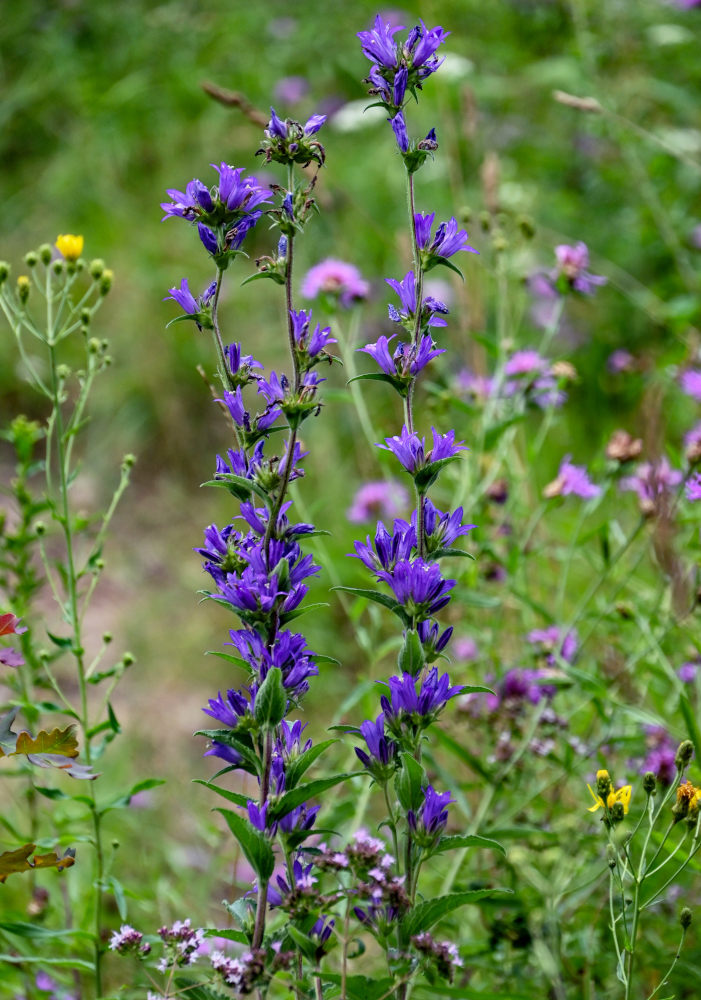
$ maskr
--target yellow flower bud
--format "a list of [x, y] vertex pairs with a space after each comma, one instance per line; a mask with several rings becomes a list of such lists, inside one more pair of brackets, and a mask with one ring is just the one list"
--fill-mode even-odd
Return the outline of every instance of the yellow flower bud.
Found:
[[66, 260], [72, 262], [77, 260], [83, 251], [84, 239], [82, 235], [65, 234], [57, 237], [55, 245], [58, 250]]

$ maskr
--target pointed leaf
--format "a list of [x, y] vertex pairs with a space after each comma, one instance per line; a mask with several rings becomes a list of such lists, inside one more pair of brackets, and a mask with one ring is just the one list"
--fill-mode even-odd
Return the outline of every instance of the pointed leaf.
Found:
[[479, 849], [497, 850], [504, 855], [506, 854], [505, 848], [497, 841], [490, 838], [483, 837], [476, 835], [456, 835], [442, 837], [436, 848], [433, 849], [432, 854], [441, 853], [449, 850], [472, 847]]
[[451, 270], [458, 275], [464, 283], [464, 276], [461, 270], [451, 261], [447, 258], [443, 257], [432, 258], [429, 265], [426, 269], [428, 271], [437, 266], [443, 266]]
[[493, 888], [491, 889], [479, 889], [453, 893], [417, 904], [412, 911], [408, 913], [402, 922], [402, 929], [405, 935], [409, 937], [429, 929], [446, 915], [466, 905], [474, 904], [483, 898], [504, 894], [511, 894], [512, 890], [503, 888]]
[[254, 713], [256, 721], [262, 729], [270, 730], [278, 726], [285, 714], [287, 706], [287, 695], [283, 686], [282, 670], [278, 667], [272, 667], [268, 672], [256, 695]]
[[270, 814], [273, 819], [278, 820], [282, 818], [294, 809], [331, 787], [344, 780], [366, 773], [364, 772], [353, 772], [351, 773], [343, 773], [315, 780], [298, 786], [285, 793], [270, 809]]
[[251, 824], [249, 820], [227, 809], [219, 808], [215, 810], [223, 815], [231, 831], [239, 843], [244, 854], [261, 881], [266, 882], [271, 878], [275, 865], [275, 857], [270, 843], [263, 833], [255, 829]]
[[308, 604], [289, 612], [280, 615], [280, 623], [285, 624], [303, 615], [315, 610], [322, 608], [327, 608], [329, 605], [325, 601], [320, 603]]
[[415, 675], [421, 671], [425, 665], [425, 658], [422, 643], [416, 630], [408, 629], [405, 634], [403, 643], [398, 656], [398, 666], [401, 671]]
[[401, 768], [395, 777], [395, 789], [400, 803], [405, 811], [418, 810], [425, 796], [424, 789], [429, 782], [423, 767], [409, 753], [401, 752]]
[[475, 556], [461, 549], [450, 547], [445, 548], [441, 548], [431, 553], [430, 558], [435, 560], [436, 559], [447, 557], [456, 557], [467, 558], [475, 561]]
[[193, 783], [198, 783], [218, 794], [229, 801], [246, 809], [248, 802], [253, 801], [249, 796], [223, 788], [210, 781], [202, 779], [193, 779]]
[[326, 749], [339, 741], [331, 739], [314, 745], [292, 760], [287, 764], [285, 773], [286, 787], [289, 790], [293, 789], [297, 784], [301, 777], [316, 759], [323, 754]]

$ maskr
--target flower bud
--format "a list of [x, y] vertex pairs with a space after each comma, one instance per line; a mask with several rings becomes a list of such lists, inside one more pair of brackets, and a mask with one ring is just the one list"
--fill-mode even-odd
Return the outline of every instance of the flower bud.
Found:
[[69, 377], [71, 373], [71, 369], [66, 364], [62, 364], [57, 367], [56, 371], [59, 381], [65, 381]]
[[530, 216], [524, 215], [520, 215], [517, 220], [517, 224], [522, 235], [527, 239], [532, 239], [536, 233], [534, 220]]
[[30, 289], [30, 279], [25, 275], [20, 275], [17, 279], [17, 293], [21, 304], [25, 304], [28, 300]]
[[99, 559], [95, 560], [95, 565], [96, 569], [100, 571], [104, 569], [105, 565], [105, 563], [104, 559]]
[[80, 319], [81, 323], [85, 326], [89, 326], [90, 322], [91, 322], [92, 314], [90, 310], [86, 308], [81, 310]]
[[102, 638], [103, 643], [108, 644], [112, 641], [113, 637], [112, 633], [110, 632], [107, 632], [103, 633]]
[[692, 922], [692, 910], [688, 907], [683, 907], [680, 913], [680, 924], [684, 930], [688, 929]]
[[97, 280], [102, 277], [105, 270], [105, 264], [104, 260], [98, 258], [91, 261], [89, 267], [89, 272], [93, 279]]
[[458, 216], [459, 220], [461, 224], [466, 225], [470, 222], [473, 216], [472, 209], [468, 206], [464, 206], [459, 209]]
[[608, 771], [603, 769], [596, 772], [596, 782], [597, 794], [605, 801], [610, 793], [613, 791], [613, 784]]
[[694, 751], [693, 744], [690, 740], [683, 740], [679, 746], [675, 758], [675, 765], [679, 771], [683, 771], [684, 769], [692, 760]]
[[100, 343], [98, 339], [93, 337], [88, 342], [88, 350], [90, 354], [98, 354], [100, 350]]
[[64, 270], [64, 261], [61, 259], [55, 259], [52, 264], [52, 268], [53, 272], [57, 275], [61, 275]]
[[625, 808], [623, 802], [617, 801], [613, 803], [610, 809], [610, 820], [613, 825], [623, 821], [625, 814]]
[[122, 662], [126, 668], [134, 664], [135, 660], [134, 656], [129, 652], [125, 652], [122, 658]]
[[39, 261], [39, 257], [36, 251], [31, 251], [26, 253], [24, 257], [24, 261], [28, 267], [32, 268], [36, 266]]
[[656, 794], [657, 780], [656, 775], [651, 771], [647, 771], [643, 777], [643, 788], [648, 796]]
[[129, 469], [133, 467], [136, 461], [136, 458], [133, 454], [129, 453], [124, 456], [123, 460], [122, 465], [124, 469]]
[[508, 242], [502, 232], [499, 232], [494, 235], [492, 242], [492, 248], [495, 253], [502, 253], [508, 249]]
[[492, 221], [492, 217], [490, 213], [486, 211], [482, 211], [479, 216], [479, 220], [480, 226], [483, 231], [487, 232], [491, 229]]
[[9, 275], [10, 271], [10, 265], [5, 261], [0, 261], [0, 284], [4, 283], [7, 279]]
[[43, 536], [46, 532], [46, 526], [45, 522], [40, 520], [35, 523], [34, 528], [35, 532], [37, 536]]
[[53, 251], [51, 245], [45, 243], [40, 246], [38, 250], [39, 257], [44, 265], [48, 265], [51, 261], [53, 255]]
[[617, 857], [615, 847], [609, 843], [606, 849], [608, 867], [612, 870], [616, 867], [617, 863]]
[[109, 269], [105, 269], [101, 276], [99, 290], [100, 294], [103, 296], [107, 295], [112, 286], [114, 276], [113, 271]]
[[642, 451], [642, 440], [633, 438], [629, 433], [622, 429], [617, 429], [613, 434], [606, 447], [606, 457], [621, 464], [632, 460], [640, 455]]

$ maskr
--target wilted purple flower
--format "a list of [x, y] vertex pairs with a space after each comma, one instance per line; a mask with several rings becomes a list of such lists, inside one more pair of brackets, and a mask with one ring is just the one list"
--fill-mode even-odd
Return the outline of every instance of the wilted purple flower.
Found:
[[692, 368], [682, 373], [679, 380], [681, 387], [685, 394], [690, 396], [697, 401], [701, 403], [701, 370]]
[[378, 517], [393, 517], [408, 505], [409, 499], [408, 493], [400, 483], [393, 481], [372, 481], [366, 483], [357, 490], [353, 498], [352, 503], [346, 514], [349, 521], [353, 523], [359, 523]]
[[687, 499], [693, 502], [701, 500], [701, 473], [695, 472], [688, 480], [685, 486], [685, 492]]
[[602, 276], [593, 275], [586, 270], [589, 265], [589, 252], [586, 244], [580, 241], [575, 246], [565, 245], [557, 245], [555, 251], [558, 267], [553, 277], [563, 276], [571, 288], [580, 294], [589, 295], [594, 294], [595, 288], [607, 283], [607, 279]]
[[592, 483], [584, 466], [578, 466], [571, 464], [569, 455], [562, 459], [556, 479], [547, 486], [544, 491], [544, 497], [551, 498], [557, 496], [564, 496], [572, 494], [586, 500], [593, 499], [601, 494], [601, 488]]
[[356, 302], [367, 298], [370, 290], [369, 283], [363, 279], [358, 269], [352, 264], [332, 258], [328, 258], [311, 268], [304, 277], [301, 290], [302, 297], [309, 299], [315, 298], [322, 293], [336, 297], [343, 308], [349, 308]]

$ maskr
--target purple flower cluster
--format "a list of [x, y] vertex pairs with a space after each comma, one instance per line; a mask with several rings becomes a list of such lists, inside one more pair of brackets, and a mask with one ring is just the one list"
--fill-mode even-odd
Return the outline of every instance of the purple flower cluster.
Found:
[[370, 290], [369, 283], [363, 279], [358, 269], [352, 264], [328, 257], [310, 269], [305, 276], [301, 289], [302, 298], [315, 299], [321, 294], [336, 299], [341, 307], [346, 309], [368, 297]]

